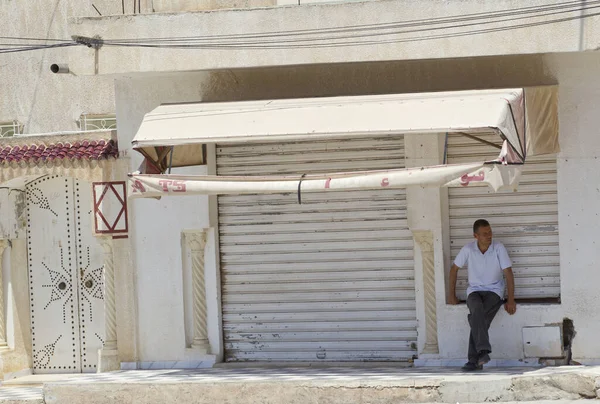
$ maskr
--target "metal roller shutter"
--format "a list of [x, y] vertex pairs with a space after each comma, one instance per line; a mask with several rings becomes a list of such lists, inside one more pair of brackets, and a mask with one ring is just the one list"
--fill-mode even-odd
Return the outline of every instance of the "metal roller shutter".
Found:
[[[220, 240], [224, 336], [227, 361], [405, 361], [416, 355], [416, 318], [412, 235], [407, 226], [405, 190], [372, 190], [302, 194], [302, 204], [298, 204], [297, 193], [266, 195], [221, 196], [218, 199]], [[403, 136], [391, 136], [380, 138], [217, 146], [217, 174], [222, 175], [258, 175], [318, 173], [397, 168], [404, 167]]]
[[[555, 299], [560, 297], [560, 280], [556, 160], [556, 156], [536, 156], [527, 158], [522, 177], [517, 191], [495, 193], [486, 187], [454, 188], [449, 189], [450, 238], [452, 260], [457, 255], [463, 245], [473, 240], [472, 229], [473, 222], [479, 218], [486, 218], [492, 226], [495, 240], [502, 242], [506, 247], [512, 260], [516, 286], [516, 299]], [[450, 135], [448, 143], [448, 163], [457, 163], [496, 158], [499, 151], [492, 147], [459, 135]], [[467, 277], [466, 271], [460, 271], [457, 292], [460, 299], [466, 299]], [[497, 143], [497, 135], [491, 135], [484, 140]]]

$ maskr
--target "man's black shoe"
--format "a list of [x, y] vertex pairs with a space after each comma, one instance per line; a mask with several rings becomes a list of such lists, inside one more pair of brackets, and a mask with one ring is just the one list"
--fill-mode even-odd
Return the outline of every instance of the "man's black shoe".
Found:
[[471, 371], [482, 370], [483, 368], [483, 367], [475, 363], [471, 362], [467, 362], [462, 368], [463, 371]]
[[483, 365], [488, 363], [490, 360], [489, 354], [487, 352], [483, 352], [485, 353], [480, 354], [477, 364], [478, 365], [482, 367], [483, 367]]

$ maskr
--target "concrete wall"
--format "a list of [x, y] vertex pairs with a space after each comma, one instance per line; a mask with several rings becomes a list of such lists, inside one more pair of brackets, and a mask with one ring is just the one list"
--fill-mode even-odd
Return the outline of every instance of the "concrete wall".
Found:
[[29, 372], [32, 367], [32, 358], [31, 354], [32, 348], [30, 313], [29, 306], [29, 280], [27, 268], [27, 244], [25, 239], [12, 241], [12, 247], [7, 248], [4, 253], [3, 272], [7, 343], [10, 350], [1, 354], [1, 371], [4, 379], [10, 378], [23, 372]]
[[[182, 244], [182, 231], [203, 229], [214, 225], [209, 219], [208, 198], [195, 196], [179, 198], [165, 198], [161, 200], [135, 200], [129, 204], [133, 265], [136, 271], [137, 304], [140, 309], [137, 323], [139, 343], [138, 362], [167, 361], [186, 361], [195, 359], [194, 353], [186, 349], [190, 334], [186, 331], [192, 328], [190, 315], [186, 325], [186, 297], [189, 293], [183, 279], [189, 279], [190, 264], [187, 251]], [[202, 101], [201, 85], [205, 78], [204, 74], [190, 75], [183, 74], [162, 79], [119, 79], [116, 84], [117, 100], [117, 118], [120, 145], [129, 145], [145, 114], [162, 103]], [[206, 265], [210, 270], [206, 280], [207, 288], [213, 292], [208, 294], [209, 340], [212, 352], [217, 355], [222, 351], [219, 326], [218, 285], [216, 266], [215, 238], [213, 230], [209, 235], [206, 257]], [[206, 166], [186, 169], [174, 169], [173, 173], [205, 174]], [[131, 154], [131, 171], [135, 171], [141, 162], [141, 155]]]
[[[25, 134], [74, 130], [78, 129], [76, 122], [82, 113], [114, 113], [114, 87], [112, 79], [104, 77], [80, 77], [74, 74], [54, 74], [49, 70], [52, 63], [67, 63], [68, 55], [67, 48], [19, 53], [2, 54], [0, 63], [0, 122], [17, 120], [24, 124]], [[2, 26], [2, 36], [62, 39], [70, 39], [67, 24], [68, 18], [74, 16], [90, 16], [97, 15], [89, 0], [42, 0], [34, 2], [6, 1], [0, 2], [0, 26]], [[108, 0], [93, 2], [100, 8], [108, 9]], [[16, 43], [19, 41], [4, 39], [2, 43]]]
[[574, 341], [573, 352], [574, 358], [587, 359], [600, 357], [600, 347], [598, 343], [600, 332], [600, 295], [597, 291], [597, 286], [600, 282], [600, 274], [597, 267], [600, 257], [599, 241], [596, 237], [597, 228], [600, 218], [600, 138], [598, 134], [600, 122], [596, 107], [600, 101], [600, 84], [597, 79], [600, 57], [596, 54], [582, 54], [568, 59], [549, 57], [550, 68], [555, 71], [561, 85], [559, 95], [560, 99], [561, 151], [558, 162], [559, 215], [562, 303], [564, 315], [572, 319], [577, 333]]
[[[500, 19], [504, 22], [475, 21], [479, 25], [430, 31], [406, 27], [386, 31], [384, 36], [381, 31], [368, 31], [366, 37], [356, 37], [356, 32], [337, 34], [345, 38], [335, 40], [331, 33], [317, 36], [320, 40], [316, 42], [293, 36], [262, 38], [271, 41], [266, 48], [264, 43], [256, 43], [257, 37], [252, 38], [252, 48], [241, 46], [223, 48], [223, 37], [215, 40], [214, 36], [238, 35], [247, 43], [251, 41], [247, 33], [285, 33], [289, 31], [314, 30], [318, 32], [335, 27], [349, 27], [358, 25], [395, 24], [399, 22], [515, 9], [523, 4], [510, 0], [488, 1], [472, 0], [444, 2], [442, 7], [438, 0], [382, 0], [372, 1], [261, 8], [246, 10], [224, 10], [216, 11], [73, 19], [70, 24], [70, 35], [98, 36], [107, 39], [125, 38], [190, 37], [203, 37], [205, 47], [198, 49], [164, 49], [105, 46], [98, 52], [98, 70], [100, 74], [185, 71], [301, 65], [324, 63], [350, 63], [375, 61], [441, 59], [520, 54], [539, 54], [561, 52], [594, 51], [600, 42], [600, 16], [553, 23], [558, 15], [548, 15], [531, 19]], [[84, 47], [73, 47], [69, 59], [76, 74], [96, 74], [95, 51]], [[520, 29], [505, 29], [524, 22], [540, 24]], [[530, 7], [549, 5], [546, 0], [527, 1]], [[562, 18], [580, 17], [580, 11], [560, 14]], [[492, 29], [485, 33], [472, 33], [478, 29]], [[355, 44], [351, 41], [372, 41], [368, 44]], [[332, 47], [338, 41], [345, 45]], [[302, 39], [306, 42], [288, 42]]]
[[380, 1], [378, 0], [151, 0], [151, 11], [156, 12], [174, 12], [197, 11], [201, 11], [225, 9], [242, 9], [268, 7], [287, 5], [300, 5], [318, 3], [330, 3], [354, 1]]
[[[577, 334], [573, 346], [574, 359], [600, 359], [600, 349], [595, 342], [600, 328], [596, 313], [600, 307], [600, 296], [595, 291], [600, 275], [595, 266], [600, 260], [600, 254], [594, 234], [596, 219], [600, 213], [600, 192], [597, 188], [600, 146], [596, 133], [600, 123], [594, 107], [600, 100], [600, 86], [595, 78], [600, 71], [600, 55], [591, 53], [562, 55], [458, 59], [416, 62], [397, 62], [221, 71], [118, 79], [117, 98], [120, 140], [123, 144], [133, 136], [144, 114], [163, 102], [218, 101], [382, 93], [508, 87], [558, 83], [560, 87], [560, 138], [562, 149], [559, 159], [558, 187], [559, 191], [562, 304], [522, 304], [514, 317], [501, 312], [491, 328], [495, 359], [519, 359], [523, 357], [521, 330], [523, 326], [541, 325], [561, 322], [565, 316], [573, 320]], [[172, 360], [184, 356], [185, 327], [183, 294], [180, 232], [186, 228], [207, 226], [209, 205], [206, 199], [197, 197], [132, 202], [133, 235], [139, 295], [140, 360]], [[448, 249], [443, 240], [447, 228], [446, 201], [443, 191], [439, 194], [440, 204], [422, 205], [437, 211], [420, 211], [426, 218], [418, 221], [419, 228], [433, 230], [435, 243], [439, 358], [462, 358], [466, 356], [468, 330], [465, 306], [446, 306], [445, 273], [451, 263], [443, 258]], [[216, 261], [207, 265], [207, 272], [217, 275]], [[216, 349], [218, 342], [213, 335], [211, 342]], [[416, 150], [414, 158], [422, 158]]]
[[277, 0], [154, 0], [152, 4], [154, 12], [173, 12], [196, 11], [226, 9], [239, 9], [265, 7], [273, 6], [277, 5]]

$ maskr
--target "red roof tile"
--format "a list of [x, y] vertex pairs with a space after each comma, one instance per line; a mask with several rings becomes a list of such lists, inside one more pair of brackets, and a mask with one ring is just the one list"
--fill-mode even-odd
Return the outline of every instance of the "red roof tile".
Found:
[[106, 140], [94, 141], [85, 140], [72, 143], [59, 143], [47, 145], [42, 144], [38, 145], [34, 144], [30, 145], [11, 145], [2, 146], [0, 143], [0, 163], [16, 161], [16, 162], [27, 161], [62, 159], [81, 159], [94, 160], [107, 159], [111, 157], [118, 158], [118, 144], [113, 140]]

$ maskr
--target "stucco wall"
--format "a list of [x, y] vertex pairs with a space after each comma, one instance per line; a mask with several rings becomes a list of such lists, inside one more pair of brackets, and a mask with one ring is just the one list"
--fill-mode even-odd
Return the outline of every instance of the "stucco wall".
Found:
[[600, 358], [600, 346], [597, 339], [600, 334], [600, 296], [598, 289], [600, 274], [598, 267], [600, 256], [599, 242], [596, 236], [600, 215], [600, 138], [598, 134], [600, 122], [596, 107], [600, 102], [600, 84], [597, 79], [600, 65], [600, 58], [598, 54], [584, 54], [568, 58], [549, 57], [549, 65], [556, 73], [561, 84], [559, 95], [560, 99], [559, 115], [561, 127], [560, 143], [562, 151], [558, 159], [559, 217], [562, 301], [565, 315], [573, 320], [577, 335], [574, 342], [573, 357], [583, 359]]
[[[600, 71], [600, 54], [570, 54], [566, 55], [491, 58], [396, 63], [312, 66], [275, 69], [235, 70], [206, 73], [195, 73], [117, 80], [119, 128], [123, 143], [134, 134], [144, 114], [162, 102], [213, 101], [360, 94], [522, 86], [558, 83], [560, 87], [560, 138], [562, 150], [559, 156], [558, 187], [559, 191], [562, 303], [546, 305], [534, 304], [520, 306], [516, 315], [510, 317], [502, 310], [491, 328], [495, 358], [520, 359], [523, 355], [521, 327], [561, 322], [564, 317], [572, 318], [577, 332], [573, 347], [575, 359], [600, 358], [600, 349], [595, 341], [600, 330], [597, 314], [600, 304], [600, 297], [595, 291], [600, 275], [596, 268], [600, 254], [594, 234], [594, 224], [600, 212], [599, 170], [600, 139], [596, 134], [600, 121], [594, 107], [600, 100], [600, 86], [595, 79]], [[185, 228], [207, 226], [207, 199], [166, 198], [161, 201], [135, 201], [133, 212], [135, 256], [139, 293], [140, 360], [171, 360], [183, 355], [183, 309], [179, 233]], [[465, 358], [467, 345], [466, 306], [446, 306], [444, 274], [450, 264], [443, 259], [445, 250], [443, 230], [447, 224], [445, 220], [428, 223], [435, 237], [437, 310], [440, 358]], [[440, 194], [442, 217], [446, 199]], [[439, 217], [439, 212], [432, 212], [431, 218]], [[420, 228], [426, 227], [426, 220], [419, 223]], [[153, 229], [161, 229], [162, 235], [158, 235]]]
[[154, 0], [152, 5], [155, 12], [172, 12], [195, 11], [207, 10], [228, 9], [240, 9], [273, 6], [277, 4], [277, 0]]
[[[136, 200], [129, 203], [133, 264], [136, 272], [137, 288], [139, 354], [138, 361], [189, 361], [191, 353], [186, 351], [186, 340], [189, 340], [190, 316], [186, 324], [185, 303], [189, 294], [184, 287], [184, 271], [189, 271], [188, 251], [182, 248], [182, 231], [187, 230], [197, 230], [209, 227], [208, 197], [191, 196], [182, 198], [164, 198], [160, 200]], [[119, 143], [123, 145], [129, 145], [145, 114], [162, 103], [201, 101], [201, 84], [205, 74], [172, 76], [162, 80], [152, 79], [123, 79], [116, 82]], [[212, 276], [207, 277], [206, 282], [213, 292], [208, 294], [209, 321], [218, 321], [218, 311], [216, 277], [214, 255], [214, 235], [210, 233], [206, 256], [206, 266], [212, 268]], [[213, 354], [221, 352], [219, 327], [209, 326], [209, 340]], [[172, 172], [195, 174], [206, 173], [206, 166], [186, 169], [177, 169]], [[131, 171], [136, 170], [143, 159], [135, 153], [131, 155]]]
[[32, 365], [31, 351], [32, 347], [30, 314], [29, 305], [29, 280], [27, 268], [27, 245], [26, 240], [12, 240], [12, 247], [7, 248], [4, 253], [4, 262], [3, 273], [7, 342], [10, 349], [1, 355], [3, 378], [10, 378], [12, 374], [31, 369]]
[[174, 12], [197, 11], [228, 9], [245, 9], [252, 8], [269, 7], [287, 5], [300, 5], [320, 3], [336, 3], [352, 1], [381, 1], [379, 0], [152, 0], [151, 8], [153, 12]]
[[[101, 74], [182, 71], [302, 65], [321, 63], [346, 63], [397, 60], [441, 59], [500, 55], [533, 54], [595, 50], [600, 42], [600, 15], [580, 20], [576, 18], [558, 23], [546, 23], [558, 18], [580, 17], [578, 12], [525, 19], [531, 15], [519, 14], [488, 25], [489, 20], [473, 21], [477, 26], [462, 26], [457, 28], [428, 30], [423, 26], [397, 26], [402, 22], [515, 9], [524, 5], [511, 0], [491, 1], [469, 0], [444, 2], [443, 7], [438, 0], [382, 0], [378, 1], [331, 3], [235, 10], [162, 14], [158, 13], [133, 16], [121, 16], [73, 19], [70, 24], [70, 35], [98, 36], [104, 39], [140, 39], [173, 37], [202, 39], [205, 46], [199, 49], [164, 49], [105, 46], [99, 51], [98, 70]], [[95, 74], [95, 51], [84, 47], [72, 48], [69, 60], [77, 74]], [[358, 39], [356, 31], [340, 33], [342, 46], [329, 46], [334, 43], [331, 34], [321, 34], [326, 29], [379, 24], [396, 27], [383, 32], [366, 32], [369, 36]], [[316, 42], [298, 42], [297, 31], [314, 30], [310, 38], [321, 38]], [[242, 39], [233, 47], [214, 47], [223, 44], [223, 36], [239, 35]], [[256, 43], [257, 37], [249, 38], [248, 33], [286, 35], [267, 37], [268, 43]], [[531, 7], [549, 5], [546, 0], [533, 0], [526, 3]], [[525, 22], [537, 25], [519, 29], [505, 29]], [[239, 47], [240, 43], [251, 43], [252, 47]], [[372, 41], [367, 45], [354, 43], [357, 41]], [[484, 29], [489, 31], [472, 33]]]
[[[0, 60], [0, 121], [11, 121], [15, 119], [23, 123], [25, 133], [36, 133], [77, 130], [76, 121], [82, 113], [114, 113], [114, 87], [112, 78], [100, 77], [80, 77], [74, 74], [54, 74], [49, 70], [52, 63], [67, 63], [68, 53], [67, 48], [50, 50], [43, 50], [21, 53], [2, 54]], [[2, 29], [2, 36], [62, 39], [71, 39], [66, 23], [70, 16], [92, 16], [97, 14], [91, 5], [92, 1], [68, 0], [42, 0], [34, 2], [8, 1], [0, 1], [0, 25]], [[108, 6], [101, 2], [96, 6], [108, 10]], [[1, 42], [15, 43], [18, 41], [5, 39]]]

